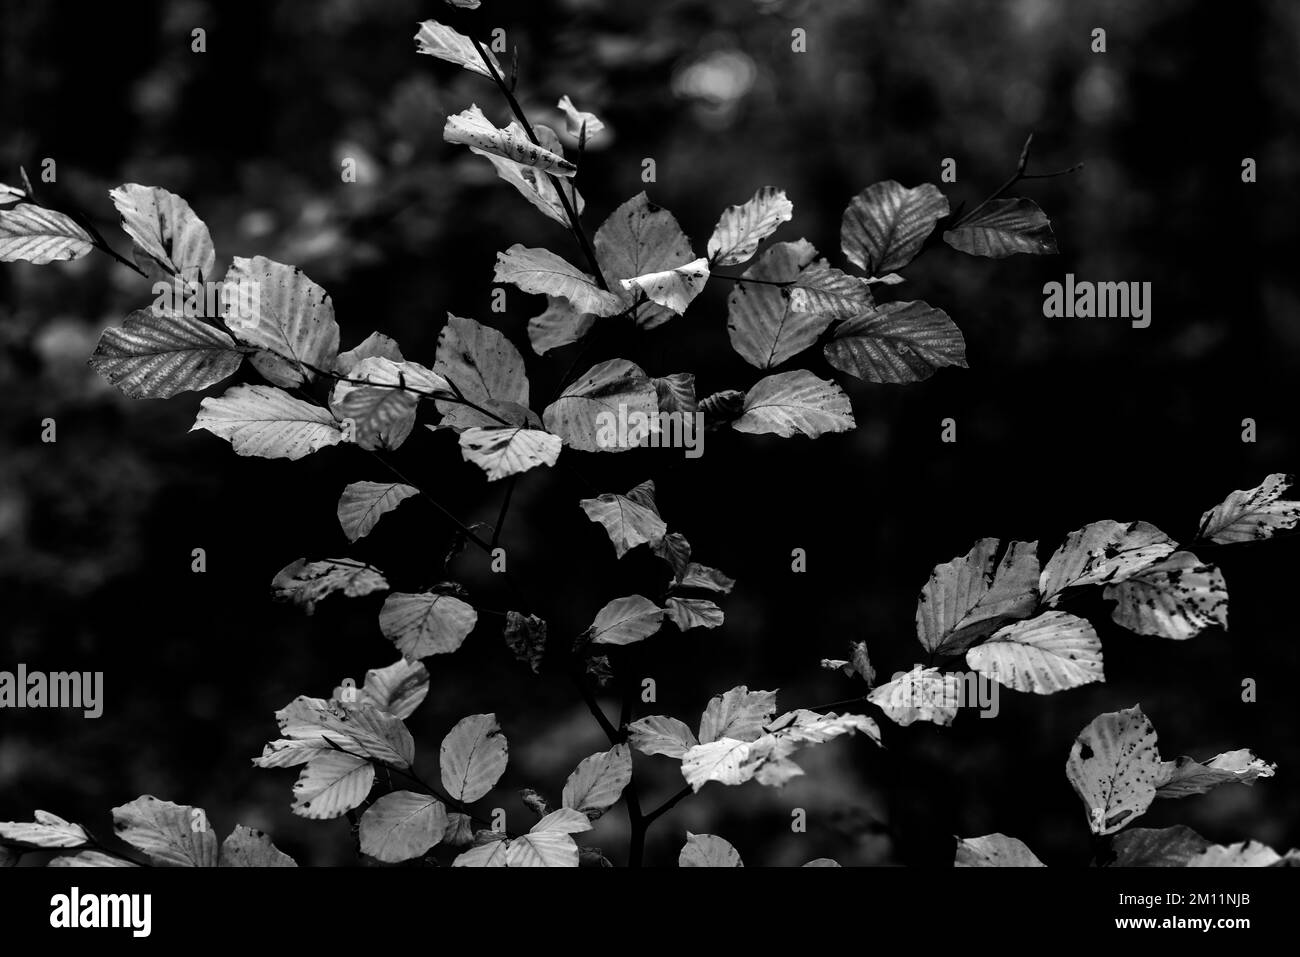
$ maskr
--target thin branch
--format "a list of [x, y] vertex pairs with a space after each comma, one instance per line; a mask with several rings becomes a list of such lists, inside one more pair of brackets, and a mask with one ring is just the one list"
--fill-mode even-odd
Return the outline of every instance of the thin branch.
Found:
[[972, 219], [987, 206], [1002, 196], [1021, 180], [1032, 179], [1046, 179], [1068, 174], [1083, 168], [1083, 162], [1068, 168], [1048, 173], [1030, 174], [1027, 170], [1034, 135], [1032, 132], [1027, 138], [1021, 151], [1015, 170], [1009, 178], [988, 197], [968, 213], [957, 220], [947, 228], [954, 229]]
[[667, 799], [658, 807], [644, 815], [643, 822], [647, 829], [651, 823], [670, 810], [677, 804], [695, 791], [688, 785]]
[[739, 284], [757, 284], [784, 288], [795, 284], [798, 280], [780, 281], [774, 281], [738, 276], [734, 276], [715, 272], [711, 272], [708, 278], [713, 278], [726, 280]]
[[[547, 173], [555, 187], [572, 231], [601, 289], [609, 292], [609, 287], [603, 275], [594, 249], [583, 228], [576, 210], [566, 194], [561, 177]], [[529, 120], [513, 91], [513, 84], [508, 84], [502, 77], [495, 64], [480, 41], [471, 35], [471, 40], [496, 85], [509, 104], [512, 112], [532, 143], [539, 148], [544, 150]]]
[[517, 473], [511, 475], [507, 481], [505, 493], [491, 540], [491, 548], [495, 550], [501, 538], [515, 488], [519, 477]]

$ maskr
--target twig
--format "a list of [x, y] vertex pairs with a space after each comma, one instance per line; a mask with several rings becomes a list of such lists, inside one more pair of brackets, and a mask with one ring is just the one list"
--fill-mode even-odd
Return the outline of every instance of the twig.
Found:
[[493, 551], [497, 548], [502, 535], [514, 491], [519, 477], [517, 473], [511, 475], [507, 481], [505, 493], [491, 540], [491, 547]]
[[688, 785], [669, 798], [656, 808], [644, 815], [643, 822], [647, 830], [651, 823], [670, 810], [682, 800], [694, 793], [692, 787]]
[[971, 220], [988, 205], [1001, 197], [1021, 180], [1032, 179], [1047, 179], [1075, 172], [1083, 167], [1083, 163], [1078, 163], [1071, 167], [1047, 173], [1031, 174], [1026, 171], [1034, 136], [1032, 132], [1027, 138], [1021, 151], [1015, 171], [997, 190], [969, 212], [956, 221], [948, 228], [953, 229]]

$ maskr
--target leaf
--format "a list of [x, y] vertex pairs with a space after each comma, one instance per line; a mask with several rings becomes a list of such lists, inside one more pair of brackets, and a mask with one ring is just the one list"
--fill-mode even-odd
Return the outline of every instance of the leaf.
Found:
[[1112, 617], [1117, 624], [1139, 634], [1182, 640], [1192, 637], [1208, 627], [1217, 626], [1226, 629], [1228, 596], [1222, 573], [1215, 566], [1203, 564], [1192, 553], [1181, 551], [1135, 572], [1120, 583], [1106, 586], [1102, 597], [1117, 601]]
[[11, 842], [34, 848], [75, 848], [88, 843], [89, 839], [83, 828], [47, 811], [37, 810], [34, 815], [34, 822], [0, 822], [0, 840]]
[[[432, 20], [427, 20], [420, 23], [415, 39], [417, 43], [417, 53], [428, 54], [489, 78], [492, 74], [473, 43], [469, 38], [449, 27]], [[484, 46], [484, 55], [490, 59], [499, 76], [504, 74], [494, 55]]]
[[68, 261], [78, 259], [88, 254], [94, 247], [94, 242], [89, 234], [67, 215], [27, 203], [21, 203], [9, 209], [0, 209], [0, 262], [24, 261], [39, 265], [57, 261]]
[[220, 851], [219, 867], [297, 867], [296, 862], [288, 855], [276, 848], [267, 835], [257, 830], [238, 824], [223, 842]]
[[562, 793], [562, 806], [584, 813], [589, 820], [595, 820], [618, 801], [624, 789], [631, 780], [632, 768], [631, 752], [627, 744], [619, 743], [609, 750], [591, 755], [580, 762], [575, 770], [567, 779]]
[[817, 858], [805, 863], [802, 867], [840, 867], [839, 863], [829, 858]]
[[395, 340], [378, 332], [373, 332], [355, 348], [338, 354], [335, 359], [334, 371], [344, 375], [349, 375], [352, 369], [364, 359], [375, 357], [385, 358], [400, 364], [403, 360], [400, 348]]
[[675, 718], [664, 716], [652, 716], [635, 721], [628, 725], [629, 743], [639, 751], [647, 755], [663, 755], [674, 758], [682, 758], [687, 751], [698, 744], [694, 734], [687, 725]]
[[831, 670], [839, 670], [849, 677], [856, 675], [862, 678], [866, 683], [869, 690], [875, 686], [876, 672], [869, 659], [866, 642], [850, 642], [851, 658], [847, 660], [827, 659], [820, 659], [821, 667]]
[[364, 701], [348, 705], [300, 695], [286, 707], [275, 713], [283, 737], [266, 745], [260, 758], [254, 759], [254, 765], [264, 768], [295, 766], [312, 761], [325, 752], [347, 753], [400, 768], [410, 767], [414, 753], [414, 741], [400, 718]]
[[1180, 825], [1167, 828], [1127, 828], [1114, 835], [1111, 841], [1111, 849], [1115, 855], [1112, 867], [1185, 867], [1190, 859], [1210, 846], [1210, 842], [1190, 828]]
[[1006, 626], [995, 632], [989, 640], [967, 651], [966, 660], [969, 667], [1014, 690], [1039, 694], [1049, 694], [1104, 680], [1101, 642], [1090, 622], [1064, 612], [1050, 611], [1035, 618]]
[[746, 362], [760, 369], [774, 368], [812, 345], [833, 321], [833, 315], [793, 310], [788, 290], [772, 283], [791, 283], [816, 255], [816, 249], [804, 239], [796, 242], [776, 243], [769, 247], [757, 261], [742, 274], [743, 279], [757, 280], [753, 283], [737, 282], [728, 296], [728, 334], [733, 348]]
[[[752, 779], [766, 786], [781, 786], [804, 771], [788, 757], [803, 745], [823, 743], [844, 734], [862, 730], [879, 745], [880, 735], [877, 724], [867, 716], [824, 714], [801, 709], [776, 719], [752, 741], [726, 736], [689, 748], [682, 758], [682, 775], [695, 792], [711, 780], [727, 785], [737, 785]], [[700, 737], [705, 737], [703, 724]]]
[[562, 156], [542, 147], [528, 138], [521, 128], [497, 128], [475, 104], [468, 109], [447, 117], [442, 136], [447, 143], [466, 145], [486, 153], [494, 154], [525, 166], [535, 168], [543, 172], [562, 177], [574, 176], [577, 167]]
[[121, 218], [122, 227], [133, 240], [136, 248], [157, 263], [165, 273], [180, 277], [188, 282], [201, 282], [212, 277], [215, 269], [215, 250], [207, 227], [184, 199], [164, 189], [128, 183], [111, 190], [110, 196]]
[[826, 259], [822, 259], [805, 267], [795, 278], [794, 283], [788, 288], [790, 310], [795, 313], [812, 313], [829, 315], [833, 319], [844, 319], [871, 310], [875, 305], [870, 284], [866, 280], [851, 276], [829, 265]]
[[667, 526], [660, 516], [654, 500], [654, 482], [646, 481], [637, 486], [626, 495], [607, 493], [593, 499], [582, 499], [579, 504], [590, 520], [604, 527], [614, 547], [616, 557], [621, 559], [630, 549], [642, 544], [648, 544], [653, 548], [661, 542], [667, 531]]
[[775, 714], [775, 691], [749, 691], [747, 686], [741, 685], [711, 699], [701, 717], [699, 740], [701, 744], [713, 743], [724, 737], [747, 742], [755, 740], [763, 734], [763, 727]]
[[732, 423], [742, 415], [745, 399], [745, 394], [737, 390], [725, 390], [708, 395], [699, 401], [698, 410], [704, 418], [707, 427], [711, 429], [721, 428]]
[[[464, 398], [480, 406], [492, 401], [516, 403], [527, 408], [529, 402], [529, 387], [523, 357], [501, 332], [473, 320], [449, 314], [447, 323], [440, 332], [433, 372], [456, 387]], [[501, 423], [464, 405], [447, 401], [437, 401], [436, 405], [443, 418], [443, 424], [456, 428], [475, 426], [497, 428]]]
[[936, 668], [917, 665], [910, 671], [876, 688], [867, 696], [867, 700], [879, 707], [889, 719], [904, 728], [919, 720], [932, 722], [941, 726], [950, 726], [956, 715], [961, 699], [958, 687], [958, 678], [951, 674], [943, 674]]
[[482, 844], [460, 854], [453, 862], [452, 867], [506, 867], [509, 845], [509, 840], [501, 839]]
[[[128, 861], [99, 851], [87, 850], [75, 854], [61, 855], [50, 860], [47, 867], [131, 867], [138, 866]], [[5, 848], [0, 848], [0, 866], [3, 866]]]
[[582, 138], [589, 143], [599, 133], [604, 130], [605, 125], [595, 114], [578, 110], [573, 104], [569, 96], [564, 95], [557, 104], [557, 108], [564, 113], [566, 121], [566, 132], [573, 137]]
[[323, 751], [307, 764], [293, 788], [295, 802], [291, 809], [294, 814], [306, 818], [320, 820], [336, 818], [361, 804], [369, 793], [373, 785], [375, 773], [374, 766], [367, 760], [337, 751]]
[[430, 592], [420, 594], [394, 593], [387, 598], [379, 616], [380, 629], [384, 636], [395, 644], [405, 657], [412, 660], [456, 651], [477, 623], [477, 611], [470, 605], [455, 596]]
[[721, 626], [724, 622], [724, 613], [714, 602], [703, 599], [669, 597], [665, 602], [664, 610], [667, 618], [682, 631], [698, 627], [711, 629]]
[[507, 251], [497, 254], [494, 281], [511, 283], [526, 292], [560, 297], [569, 301], [578, 312], [602, 316], [614, 315], [623, 310], [623, 300], [618, 296], [601, 288], [594, 279], [548, 250], [514, 244]]
[[950, 213], [947, 200], [934, 184], [925, 184], [909, 189], [890, 179], [867, 187], [852, 200], [844, 213], [841, 226], [841, 245], [848, 260], [874, 277], [903, 268], [914, 258], [937, 221]]
[[652, 378], [651, 382], [656, 391], [659, 411], [694, 416], [697, 410], [697, 404], [695, 392], [695, 376], [690, 373], [678, 373], [663, 377]]
[[5, 205], [18, 202], [27, 198], [27, 192], [23, 189], [0, 183], [0, 205]]
[[[408, 718], [426, 698], [429, 688], [429, 674], [423, 663], [402, 657], [387, 667], [367, 670], [363, 686], [359, 690], [358, 703], [369, 704], [382, 711], [401, 719]], [[338, 688], [334, 698], [339, 699]]]
[[544, 655], [547, 638], [547, 623], [536, 615], [526, 615], [513, 611], [507, 611], [504, 632], [504, 639], [508, 647], [519, 661], [528, 665], [535, 675], [540, 673], [540, 665]]
[[168, 398], [185, 391], [202, 390], [232, 375], [243, 360], [233, 340], [223, 332], [199, 320], [177, 315], [156, 315], [150, 310], [136, 310], [127, 316], [121, 328], [106, 328], [88, 362], [98, 373], [128, 396], [134, 398]]
[[594, 324], [597, 317], [587, 313], [581, 313], [566, 299], [556, 296], [548, 296], [548, 309], [529, 320], [527, 331], [532, 349], [541, 356], [552, 350], [580, 340]]
[[856, 426], [848, 396], [833, 382], [822, 380], [807, 370], [797, 370], [768, 376], [761, 380], [746, 393], [742, 415], [730, 425], [738, 431], [751, 434], [775, 434], [782, 437], [789, 437], [799, 434], [814, 438], [827, 433], [847, 431]]
[[365, 449], [395, 449], [401, 446], [409, 436], [415, 424], [417, 409], [421, 396], [410, 390], [414, 389], [424, 393], [450, 391], [446, 380], [429, 369], [409, 361], [397, 362], [379, 356], [362, 359], [351, 371], [348, 379], [357, 381], [340, 381], [336, 383], [330, 397], [330, 406], [337, 419], [350, 427], [351, 439]]
[[1241, 749], [1217, 755], [1203, 764], [1185, 756], [1173, 762], [1165, 762], [1162, 780], [1157, 786], [1156, 798], [1179, 798], [1206, 793], [1222, 784], [1239, 783], [1250, 786], [1258, 779], [1274, 777], [1276, 766], [1261, 759], [1248, 749]]
[[960, 839], [957, 844], [954, 867], [1045, 867], [1042, 863], [1021, 840], [998, 833], [975, 838]]
[[739, 854], [730, 843], [719, 837], [707, 834], [694, 834], [687, 831], [687, 841], [679, 855], [678, 867], [743, 867], [743, 863]]
[[485, 471], [488, 481], [495, 481], [508, 476], [518, 474], [539, 466], [553, 466], [558, 459], [563, 444], [559, 437], [543, 431], [510, 427], [495, 428], [470, 428], [461, 434], [459, 441], [464, 459], [479, 466]]
[[630, 440], [624, 444], [615, 441], [601, 444], [601, 431], [610, 429], [609, 422], [624, 419], [631, 422], [634, 416], [644, 416], [647, 421], [657, 420], [658, 404], [655, 389], [641, 368], [626, 360], [614, 359], [597, 364], [565, 388], [558, 398], [543, 411], [543, 421], [547, 430], [559, 436], [568, 447], [584, 451], [600, 451], [619, 452], [636, 446]]
[[[652, 203], [643, 191], [622, 204], [605, 220], [594, 237], [595, 253], [605, 278], [621, 289], [620, 282], [695, 265], [696, 257], [688, 239], [675, 218], [670, 212]], [[640, 328], [654, 328], [671, 319], [675, 313], [659, 303], [640, 303], [634, 311], [635, 321]], [[633, 306], [634, 296], [624, 292], [618, 312]]]
[[1223, 544], [1266, 539], [1281, 531], [1294, 529], [1300, 521], [1300, 502], [1279, 500], [1295, 480], [1292, 475], [1281, 473], [1270, 474], [1256, 489], [1234, 491], [1219, 505], [1204, 513], [1200, 522], [1198, 536], [1214, 543]]
[[676, 532], [668, 532], [658, 544], [651, 547], [654, 554], [663, 559], [672, 569], [676, 577], [683, 575], [688, 569], [690, 565], [689, 559], [691, 552], [691, 546], [684, 536]]
[[[569, 228], [569, 220], [555, 182], [548, 174], [532, 166], [526, 165], [485, 150], [471, 146], [470, 151], [487, 159], [494, 167], [500, 179], [509, 184], [544, 215], [565, 227]], [[563, 157], [563, 148], [554, 132], [544, 125], [536, 124], [535, 131], [542, 148], [559, 157]], [[580, 216], [586, 204], [570, 178], [562, 181], [576, 211]], [[506, 136], [513, 140], [527, 141], [526, 131], [515, 121], [505, 128]]]
[[1212, 845], [1189, 858], [1185, 866], [1190, 867], [1266, 867], [1275, 865], [1282, 858], [1268, 846], [1256, 841], [1249, 841], [1228, 845]]
[[447, 813], [443, 804], [429, 795], [403, 790], [384, 795], [367, 808], [360, 821], [359, 836], [361, 853], [387, 863], [397, 863], [422, 856], [442, 839], [447, 826]]
[[1059, 252], [1048, 218], [1036, 204], [1025, 198], [989, 200], [950, 230], [944, 232], [942, 238], [949, 246], [971, 255], [993, 258], [1002, 258], [1018, 253], [1053, 255]]
[[309, 563], [304, 557], [282, 568], [271, 582], [275, 599], [292, 602], [302, 607], [308, 615], [314, 613], [316, 603], [329, 595], [340, 592], [347, 597], [358, 597], [388, 589], [388, 583], [381, 572], [368, 564], [349, 559], [328, 559]]
[[994, 563], [1002, 543], [994, 537], [978, 540], [966, 555], [935, 567], [919, 597], [915, 616], [918, 639], [926, 650], [939, 655], [958, 653], [1005, 622], [1031, 615], [1038, 604], [1037, 588], [1040, 571], [1036, 553], [1037, 543], [1009, 542], [1000, 562]]
[[300, 269], [258, 256], [251, 259], [235, 257], [223, 281], [227, 290], [238, 290], [238, 294], [222, 296], [221, 316], [227, 326], [241, 341], [268, 351], [256, 353], [249, 361], [272, 384], [293, 387], [312, 377], [311, 368], [329, 369], [335, 361], [339, 344], [339, 333], [330, 296]]
[[592, 643], [622, 645], [633, 643], [655, 634], [661, 628], [664, 610], [639, 594], [612, 600], [601, 609], [586, 633]]
[[692, 300], [704, 289], [709, 277], [709, 268], [707, 260], [701, 258], [672, 269], [645, 274], [620, 280], [622, 288], [630, 292], [637, 289], [641, 290], [649, 300], [677, 314], [684, 313]]
[[196, 867], [216, 867], [219, 859], [218, 840], [202, 809], [161, 800], [148, 794], [111, 810], [116, 836], [144, 853], [155, 863], [167, 866]]
[[344, 533], [350, 542], [354, 542], [370, 533], [383, 515], [391, 511], [404, 501], [419, 494], [419, 490], [403, 483], [377, 483], [364, 481], [349, 484], [342, 493], [337, 508], [337, 516]]
[[946, 366], [967, 367], [964, 337], [945, 312], [920, 301], [885, 303], [841, 323], [823, 349], [827, 362], [840, 371], [871, 382], [887, 384], [904, 384], [928, 379], [938, 369]]
[[471, 715], [460, 720], [443, 739], [440, 748], [440, 770], [442, 784], [452, 798], [467, 804], [478, 800], [488, 793], [504, 773], [508, 758], [508, 743], [493, 713]]
[[[681, 588], [696, 588], [716, 593], [729, 594], [735, 585], [735, 581], [717, 569], [694, 562], [688, 562], [671, 586], [674, 591]], [[689, 555], [689, 544], [686, 551]]]
[[1156, 730], [1138, 705], [1128, 709], [1099, 715], [1076, 737], [1066, 768], [1067, 777], [1088, 810], [1090, 828], [1093, 834], [1102, 835], [1114, 833], [1145, 812], [1154, 798], [1163, 770], [1158, 750]]
[[299, 459], [324, 447], [336, 445], [342, 440], [342, 434], [329, 411], [296, 398], [278, 388], [262, 385], [236, 385], [220, 396], [203, 398], [192, 431], [205, 430], [230, 442], [236, 454], [253, 457]]
[[1171, 554], [1178, 545], [1156, 527], [1144, 522], [1122, 523], [1102, 520], [1070, 534], [1049, 560], [1041, 575], [1039, 588], [1043, 602], [1055, 605], [1060, 592], [1066, 588], [1112, 581], [1121, 581], [1135, 572]]
[[563, 808], [550, 813], [535, 824], [527, 834], [509, 841], [506, 850], [506, 867], [578, 867], [579, 848], [569, 834], [590, 829], [591, 825], [585, 815], [571, 809]]
[[766, 185], [755, 192], [753, 197], [741, 205], [727, 207], [723, 212], [708, 242], [707, 249], [709, 263], [715, 265], [733, 265], [745, 262], [754, 255], [760, 243], [778, 229], [781, 224], [792, 220], [793, 208], [784, 191]]

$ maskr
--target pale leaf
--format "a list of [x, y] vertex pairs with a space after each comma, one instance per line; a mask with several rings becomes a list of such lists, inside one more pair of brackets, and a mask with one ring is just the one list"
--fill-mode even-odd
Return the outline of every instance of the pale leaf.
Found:
[[471, 605], [452, 595], [429, 592], [417, 594], [407, 593], [393, 593], [386, 599], [379, 617], [380, 630], [407, 658], [412, 660], [456, 651], [477, 623], [477, 613]]
[[732, 265], [745, 262], [754, 255], [760, 243], [774, 232], [782, 223], [792, 220], [793, 206], [783, 191], [770, 186], [760, 188], [745, 204], [727, 207], [723, 212], [707, 244], [708, 262], [714, 265]]
[[440, 770], [442, 783], [451, 797], [466, 804], [477, 801], [489, 792], [504, 772], [508, 758], [508, 744], [493, 713], [472, 715], [460, 720], [444, 738], [440, 748]]
[[383, 515], [391, 511], [404, 501], [419, 494], [419, 490], [403, 483], [354, 482], [348, 485], [342, 493], [337, 508], [337, 516], [344, 533], [350, 542], [354, 542], [370, 533]]

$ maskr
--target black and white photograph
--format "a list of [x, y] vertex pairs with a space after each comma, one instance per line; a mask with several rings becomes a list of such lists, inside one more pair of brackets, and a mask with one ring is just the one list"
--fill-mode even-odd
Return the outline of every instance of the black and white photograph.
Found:
[[[294, 939], [340, 946], [329, 913], [395, 910], [445, 921], [491, 900], [624, 913], [622, 932], [706, 901], [781, 905], [785, 918], [851, 917], [858, 907], [925, 923], [964, 900], [972, 913], [1020, 900], [1027, 931], [1175, 941], [1195, 932], [1229, 948], [1282, 928], [1293, 886], [1267, 869], [1300, 866], [1300, 649], [1292, 604], [1300, 574], [1300, 272], [1300, 4], [1283, 0], [263, 0], [0, 0], [0, 901], [8, 939], [183, 942], [222, 912], [319, 913]], [[624, 871], [547, 882], [431, 870], [540, 867]]]

